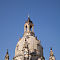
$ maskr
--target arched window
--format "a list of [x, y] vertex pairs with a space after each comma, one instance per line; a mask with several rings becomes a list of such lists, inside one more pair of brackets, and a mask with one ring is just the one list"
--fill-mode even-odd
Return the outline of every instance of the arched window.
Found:
[[26, 32], [27, 30], [27, 24], [26, 26]]
[[30, 26], [30, 31], [32, 31], [32, 26]]

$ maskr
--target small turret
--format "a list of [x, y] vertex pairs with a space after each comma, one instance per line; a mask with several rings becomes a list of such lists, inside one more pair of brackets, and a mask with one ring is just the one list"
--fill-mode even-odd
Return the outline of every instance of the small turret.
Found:
[[55, 60], [55, 57], [53, 53], [52, 48], [50, 50], [50, 55], [49, 60]]
[[29, 31], [33, 32], [33, 27], [34, 27], [33, 23], [30, 19], [30, 17], [28, 17], [28, 19], [25, 23], [24, 28], [24, 32], [31, 32]]
[[5, 60], [9, 60], [9, 57], [8, 50], [7, 48], [6, 57], [5, 55]]
[[32, 21], [31, 22], [30, 17], [27, 18], [29, 19], [25, 22], [24, 27], [24, 35], [33, 35], [34, 37], [34, 25]]
[[50, 56], [53, 56], [53, 52], [51, 47], [50, 52]]

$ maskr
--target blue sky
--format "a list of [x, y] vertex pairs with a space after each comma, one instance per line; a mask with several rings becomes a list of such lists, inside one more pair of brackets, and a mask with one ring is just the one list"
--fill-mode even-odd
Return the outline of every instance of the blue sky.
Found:
[[0, 60], [4, 60], [4, 58], [6, 53], [6, 49], [10, 50], [9, 51], [10, 60], [12, 60], [13, 57], [15, 53], [15, 48], [17, 43], [19, 39], [19, 37], [22, 37], [24, 32], [24, 24], [28, 17], [28, 13], [30, 15], [30, 19], [32, 20], [34, 24], [34, 28], [35, 36], [37, 36], [38, 39], [41, 40], [41, 45], [42, 45], [44, 49], [43, 48], [45, 59], [46, 60], [50, 59], [49, 58], [50, 49], [52, 46], [54, 54], [56, 58], [56, 60], [60, 60], [60, 55], [59, 57], [60, 53], [60, 46], [59, 48], [60, 42], [60, 0], [0, 0]]

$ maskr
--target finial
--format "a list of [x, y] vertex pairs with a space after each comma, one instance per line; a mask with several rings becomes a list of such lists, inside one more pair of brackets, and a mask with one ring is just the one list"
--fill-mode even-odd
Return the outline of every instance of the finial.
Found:
[[49, 49], [52, 50], [52, 48]]
[[8, 50], [7, 48], [7, 53], [5, 54], [8, 54]]
[[28, 19], [30, 17], [28, 12]]
[[28, 13], [28, 22], [30, 22], [30, 17]]
[[8, 49], [7, 50], [8, 52]]

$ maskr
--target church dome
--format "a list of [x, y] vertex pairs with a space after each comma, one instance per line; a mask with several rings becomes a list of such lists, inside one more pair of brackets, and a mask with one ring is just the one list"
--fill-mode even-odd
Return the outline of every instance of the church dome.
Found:
[[[24, 34], [22, 38], [20, 38], [16, 46], [15, 51], [15, 55], [14, 59], [18, 60], [21, 59], [19, 60], [24, 60], [25, 58], [29, 59], [29, 58], [33, 60], [36, 60], [37, 58], [42, 56], [43, 58], [43, 48], [40, 43], [40, 40], [37, 39], [37, 36], [36, 38], [33, 30], [34, 28], [33, 29], [34, 25], [30, 19], [29, 17], [28, 20], [25, 22], [24, 27]], [[31, 29], [32, 27], [32, 31]], [[26, 26], [27, 26], [27, 27], [26, 28]]]

